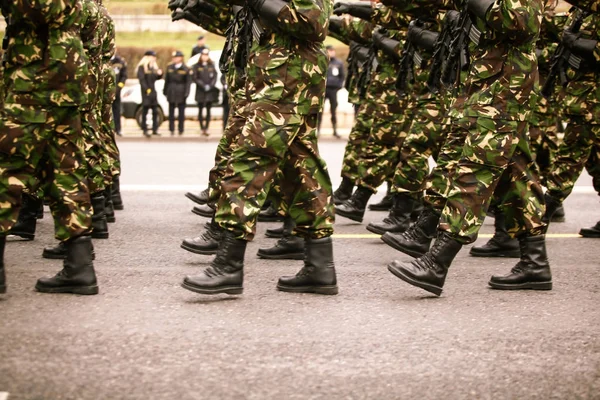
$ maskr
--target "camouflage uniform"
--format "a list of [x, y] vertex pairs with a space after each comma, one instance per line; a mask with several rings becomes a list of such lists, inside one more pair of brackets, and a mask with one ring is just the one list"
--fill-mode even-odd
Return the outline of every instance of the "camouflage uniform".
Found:
[[253, 40], [247, 55], [247, 63], [235, 65], [244, 68], [247, 76], [245, 90], [249, 103], [245, 108], [246, 122], [227, 166], [227, 170], [221, 182], [221, 196], [218, 203], [215, 220], [221, 227], [234, 233], [237, 238], [251, 240], [254, 235], [257, 216], [273, 183], [276, 171], [280, 168], [286, 179], [281, 184], [285, 202], [289, 205], [289, 213], [296, 223], [296, 231], [299, 236], [318, 239], [330, 236], [333, 232], [333, 206], [331, 202], [331, 184], [325, 163], [318, 153], [316, 133], [318, 113], [322, 110], [328, 61], [322, 43], [326, 35], [328, 20], [331, 13], [331, 3], [327, 0], [292, 0], [279, 13], [277, 19], [280, 30], [268, 32], [261, 41]]
[[51, 201], [51, 207], [55, 222], [56, 238], [63, 241], [89, 233], [91, 221], [91, 207], [87, 179], [87, 171], [84, 153], [85, 142], [82, 130], [79, 107], [88, 101], [83, 91], [88, 71], [88, 63], [77, 27], [82, 16], [82, 3], [76, 0], [46, 0], [28, 1], [16, 0], [9, 6], [10, 14], [15, 23], [15, 30], [9, 43], [5, 68], [6, 95], [3, 118], [0, 122], [0, 201], [3, 205], [0, 212], [0, 232], [6, 233], [15, 222], [21, 203], [22, 189], [35, 187], [38, 175], [48, 184], [46, 192]]
[[[552, 198], [561, 202], [568, 197], [591, 154], [593, 149], [597, 149], [600, 145], [600, 56], [600, 44], [596, 44], [596, 61], [584, 60], [579, 70], [569, 67], [567, 71], [568, 85], [560, 92], [559, 99], [567, 125], [563, 142], [556, 151], [550, 154], [550, 164], [552, 168], [547, 178], [548, 193]], [[579, 37], [600, 41], [600, 14], [591, 14], [584, 18]], [[571, 27], [572, 21], [582, 11], [576, 10], [565, 25]]]

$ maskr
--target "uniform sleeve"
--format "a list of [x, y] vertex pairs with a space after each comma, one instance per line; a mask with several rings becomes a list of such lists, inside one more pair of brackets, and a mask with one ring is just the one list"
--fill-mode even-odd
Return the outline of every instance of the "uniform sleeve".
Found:
[[323, 42], [327, 34], [327, 30], [332, 9], [332, 2], [329, 0], [290, 0], [287, 6], [283, 7], [279, 13], [278, 18], [280, 25], [280, 29], [297, 38], [315, 42]]
[[143, 66], [139, 66], [137, 70], [137, 77], [141, 86], [142, 90], [142, 92], [144, 95], [146, 91], [149, 87], [145, 78], [145, 75]]
[[517, 43], [523, 43], [535, 40], [539, 33], [542, 16], [542, 4], [540, 0], [535, 0], [531, 1], [525, 0], [497, 0], [492, 6], [486, 15], [486, 23], [495, 33]]
[[402, 30], [407, 28], [411, 18], [406, 12], [402, 12], [395, 9], [379, 4], [374, 8], [373, 15], [371, 21], [375, 24], [382, 26], [389, 29]]
[[373, 24], [364, 21], [358, 18], [347, 15], [342, 16], [342, 34], [347, 37], [349, 41], [353, 41], [363, 45], [367, 46], [371, 44], [372, 36], [372, 32], [375, 27]]

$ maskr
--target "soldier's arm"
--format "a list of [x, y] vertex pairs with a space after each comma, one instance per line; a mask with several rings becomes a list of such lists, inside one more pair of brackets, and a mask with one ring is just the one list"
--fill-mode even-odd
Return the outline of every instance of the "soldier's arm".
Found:
[[342, 35], [346, 36], [349, 41], [353, 41], [366, 46], [370, 45], [372, 41], [372, 33], [375, 27], [375, 25], [364, 21], [358, 18], [353, 17], [348, 15], [342, 16], [341, 25], [341, 29]]
[[400, 11], [382, 4], [379, 4], [376, 8], [375, 6], [373, 13], [371, 21], [375, 24], [382, 26], [389, 29], [401, 30], [405, 30], [410, 22], [411, 17], [408, 13]]
[[328, 0], [248, 0], [249, 5], [257, 12], [263, 22], [269, 27], [278, 31], [284, 32], [295, 38], [306, 41], [321, 42], [326, 38], [329, 19], [331, 14], [332, 2]]
[[512, 41], [519, 43], [523, 43], [535, 40], [536, 36], [539, 32], [540, 26], [534, 22], [541, 17], [542, 9], [542, 3], [538, 1], [518, 0], [467, 0], [467, 5], [470, 11], [477, 17], [485, 21], [487, 25], [499, 36], [503, 36]]

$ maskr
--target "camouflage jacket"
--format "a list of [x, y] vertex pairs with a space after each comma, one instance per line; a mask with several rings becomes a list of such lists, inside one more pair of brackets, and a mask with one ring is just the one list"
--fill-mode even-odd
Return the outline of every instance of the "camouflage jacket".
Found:
[[15, 26], [8, 45], [6, 69], [6, 104], [22, 104], [46, 107], [50, 106], [67, 107], [83, 105], [87, 100], [84, 89], [88, 68], [88, 62], [80, 35], [81, 22], [83, 7], [80, 0], [14, 0], [9, 6], [11, 18], [13, 18]]
[[[326, 36], [332, 8], [332, 0], [290, 0], [277, 17], [277, 24], [271, 25], [265, 20], [262, 24], [268, 29], [260, 40], [254, 39], [248, 55], [245, 71], [246, 75], [246, 96], [251, 103], [248, 109], [260, 109], [274, 112], [306, 115], [320, 112], [323, 106], [328, 60], [323, 43]], [[240, 38], [244, 43], [247, 38]]]
[[[560, 93], [559, 98], [565, 114], [572, 115], [584, 116], [586, 120], [600, 123], [600, 62], [584, 61], [583, 66], [579, 71], [569, 67], [567, 71], [568, 84]], [[595, 50], [596, 59], [600, 60], [600, 14], [590, 14], [583, 20], [583, 24], [580, 30], [580, 37], [599, 41]], [[567, 27], [571, 26], [571, 22], [582, 10], [576, 10], [569, 18], [566, 24]]]

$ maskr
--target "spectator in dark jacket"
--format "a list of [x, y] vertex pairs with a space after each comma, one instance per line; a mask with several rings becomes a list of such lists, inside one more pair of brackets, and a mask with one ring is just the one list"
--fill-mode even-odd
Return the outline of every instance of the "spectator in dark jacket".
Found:
[[[194, 67], [194, 81], [196, 84], [196, 102], [198, 102], [200, 127], [204, 136], [208, 136], [208, 130], [211, 117], [210, 113], [212, 104], [218, 101], [219, 91], [216, 86], [217, 74], [216, 66], [210, 58], [209, 50], [205, 49], [201, 54], [199, 61]], [[206, 116], [203, 116], [203, 111], [206, 107]]]
[[156, 62], [156, 54], [153, 50], [148, 50], [137, 66], [137, 74], [142, 90], [142, 107], [141, 124], [144, 135], [149, 137], [147, 126], [147, 115], [149, 110], [152, 109], [153, 120], [152, 131], [154, 135], [158, 135], [158, 104], [157, 95], [155, 87], [155, 82], [162, 78], [163, 72], [158, 66]]
[[[329, 58], [329, 63], [327, 75], [325, 99], [329, 101], [330, 105], [331, 121], [333, 129], [333, 135], [339, 138], [339, 134], [337, 132], [337, 119], [336, 112], [338, 104], [337, 95], [339, 90], [344, 87], [345, 79], [345, 74], [344, 65], [342, 61], [335, 57], [336, 55], [335, 49], [331, 46], [326, 47]], [[322, 119], [322, 112], [319, 116], [318, 124], [319, 132]]]
[[168, 65], [165, 78], [164, 93], [169, 103], [169, 129], [172, 137], [174, 135], [175, 129], [175, 111], [177, 108], [178, 118], [178, 130], [180, 136], [184, 133], [184, 128], [186, 100], [189, 94], [193, 71], [183, 63], [184, 54], [180, 51], [175, 51], [172, 56], [172, 63]]
[[121, 90], [125, 85], [127, 78], [127, 64], [125, 60], [118, 55], [115, 48], [115, 53], [111, 59], [110, 62], [116, 76], [116, 92], [115, 99], [112, 106], [114, 123], [116, 132], [119, 136], [122, 136], [121, 123]]

